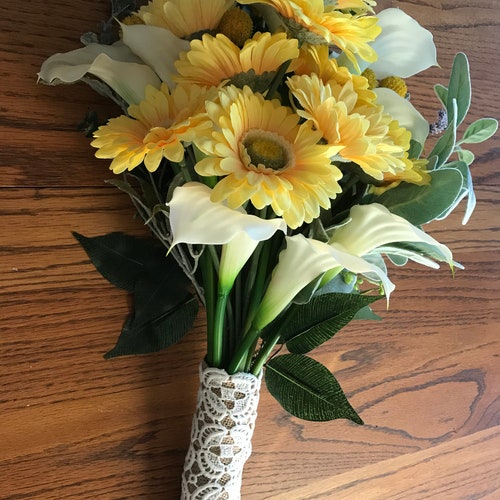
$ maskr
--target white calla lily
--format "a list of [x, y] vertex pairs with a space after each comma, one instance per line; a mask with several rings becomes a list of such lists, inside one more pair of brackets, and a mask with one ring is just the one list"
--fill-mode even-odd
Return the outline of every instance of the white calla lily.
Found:
[[222, 255], [219, 272], [219, 284], [225, 290], [230, 289], [237, 275], [255, 249], [259, 242], [269, 239], [279, 230], [286, 232], [286, 225], [283, 219], [278, 218], [266, 220], [246, 213], [242, 211], [232, 209], [221, 203], [215, 203], [210, 200], [211, 189], [201, 183], [191, 182], [175, 189], [171, 200], [168, 204], [170, 211], [170, 223], [173, 235], [173, 246], [180, 243], [212, 245], [223, 245]]
[[280, 253], [279, 262], [273, 273], [271, 281], [255, 316], [253, 326], [260, 331], [283, 311], [299, 291], [323, 273], [335, 269], [340, 270], [345, 269], [357, 274], [362, 274], [381, 282], [388, 300], [395, 287], [383, 269], [367, 261], [366, 257], [374, 253], [391, 253], [405, 257], [430, 267], [440, 267], [433, 259], [407, 249], [401, 249], [390, 244], [408, 242], [422, 244], [432, 247], [432, 256], [438, 260], [445, 261], [453, 265], [452, 255], [449, 249], [421, 230], [411, 224], [403, 218], [391, 213], [387, 208], [379, 204], [352, 206], [349, 221], [336, 229], [330, 239], [329, 244], [306, 238], [302, 234], [287, 238], [287, 248]]
[[[367, 205], [357, 205], [351, 208], [349, 222], [334, 230], [329, 242], [331, 246], [339, 246], [349, 253], [360, 256], [369, 254], [375, 251], [379, 254], [381, 247], [388, 252], [392, 243], [404, 242], [425, 244], [433, 248], [433, 254], [441, 260], [453, 265], [452, 252], [445, 246], [420, 229], [414, 226], [405, 219], [390, 212], [385, 206], [374, 203]], [[433, 267], [439, 267], [433, 260], [422, 258], [422, 254], [405, 253], [405, 256], [417, 262]]]
[[307, 238], [300, 234], [292, 237], [286, 237], [287, 247], [280, 253], [279, 262], [274, 271], [269, 285], [254, 318], [253, 325], [257, 330], [261, 330], [281, 313], [302, 289], [323, 273], [335, 269], [339, 272], [345, 268], [355, 273], [376, 275], [383, 284], [385, 292], [388, 298], [394, 287], [383, 270], [358, 256], [347, 252], [339, 246], [327, 244], [316, 240]]
[[378, 24], [382, 29], [380, 34], [371, 45], [377, 54], [377, 60], [371, 64], [357, 57], [359, 69], [357, 71], [344, 53], [337, 58], [339, 65], [348, 67], [351, 72], [359, 73], [368, 68], [372, 69], [379, 80], [389, 76], [397, 76], [401, 78], [408, 78], [432, 66], [437, 66], [437, 51], [433, 39], [432, 33], [421, 26], [417, 21], [400, 9], [396, 8], [388, 8], [377, 14]]
[[413, 139], [423, 145], [429, 133], [429, 124], [417, 109], [408, 100], [401, 97], [394, 91], [388, 88], [377, 88], [373, 90], [377, 96], [377, 103], [384, 106], [384, 112], [387, 113], [397, 120], [400, 126], [405, 128], [410, 131]]
[[369, 66], [380, 80], [388, 76], [397, 76], [403, 78], [408, 78], [432, 66], [438, 65], [436, 48], [434, 43], [432, 33], [424, 28], [414, 19], [398, 8], [388, 8], [377, 14], [379, 26], [382, 28], [382, 32], [372, 44], [378, 56], [377, 61]]
[[128, 25], [120, 24], [123, 36], [123, 42], [129, 47], [132, 52], [138, 56], [153, 69], [163, 82], [166, 82], [171, 89], [175, 86], [171, 76], [177, 73], [174, 63], [179, 57], [180, 52], [190, 50], [190, 43], [177, 37], [167, 29], [155, 26], [141, 25]]
[[144, 92], [147, 85], [152, 85], [159, 88], [161, 83], [160, 79], [152, 69], [141, 61], [128, 47], [120, 41], [112, 45], [90, 44], [82, 48], [65, 53], [57, 53], [50, 57], [43, 63], [38, 76], [40, 81], [52, 85], [63, 83], [73, 83], [79, 81], [87, 74], [91, 74], [102, 80], [129, 104], [137, 104], [144, 99]]

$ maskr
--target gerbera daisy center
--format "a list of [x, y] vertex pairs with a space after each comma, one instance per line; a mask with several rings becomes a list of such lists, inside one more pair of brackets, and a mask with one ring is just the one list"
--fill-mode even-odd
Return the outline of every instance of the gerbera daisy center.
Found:
[[271, 132], [260, 132], [254, 131], [248, 133], [243, 141], [243, 145], [249, 158], [251, 164], [257, 167], [261, 165], [276, 171], [281, 170], [289, 166], [290, 158], [289, 148], [284, 143], [283, 139], [276, 134]]

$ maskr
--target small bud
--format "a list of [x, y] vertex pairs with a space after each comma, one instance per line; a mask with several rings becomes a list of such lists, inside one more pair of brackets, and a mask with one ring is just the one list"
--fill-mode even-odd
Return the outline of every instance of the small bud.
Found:
[[385, 78], [378, 83], [380, 87], [388, 88], [394, 91], [399, 95], [404, 98], [406, 97], [408, 91], [407, 86], [405, 82], [402, 78], [394, 76], [390, 76]]
[[366, 68], [361, 75], [367, 79], [369, 87], [367, 87], [371, 90], [378, 87], [378, 82], [375, 74], [374, 71], [369, 68]]

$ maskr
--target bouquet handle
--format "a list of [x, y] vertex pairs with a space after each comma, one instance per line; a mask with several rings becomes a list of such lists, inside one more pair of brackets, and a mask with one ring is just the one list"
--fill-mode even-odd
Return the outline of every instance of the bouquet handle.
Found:
[[200, 367], [200, 383], [198, 394], [196, 411], [193, 417], [190, 444], [186, 457], [182, 477], [182, 487], [181, 500], [239, 500], [244, 464], [251, 454], [251, 442], [256, 420], [262, 374], [257, 377], [249, 373], [238, 373], [231, 375], [221, 369], [209, 367], [202, 363]]

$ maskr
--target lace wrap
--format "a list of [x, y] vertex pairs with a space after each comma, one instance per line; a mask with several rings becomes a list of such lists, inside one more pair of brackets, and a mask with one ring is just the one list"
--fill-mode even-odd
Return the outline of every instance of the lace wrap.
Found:
[[239, 500], [242, 476], [244, 464], [251, 454], [251, 440], [254, 429], [260, 392], [261, 378], [248, 373], [237, 373], [231, 376], [223, 370], [200, 365], [200, 382], [196, 411], [193, 418], [190, 445], [186, 456], [182, 478], [182, 489], [181, 500]]

